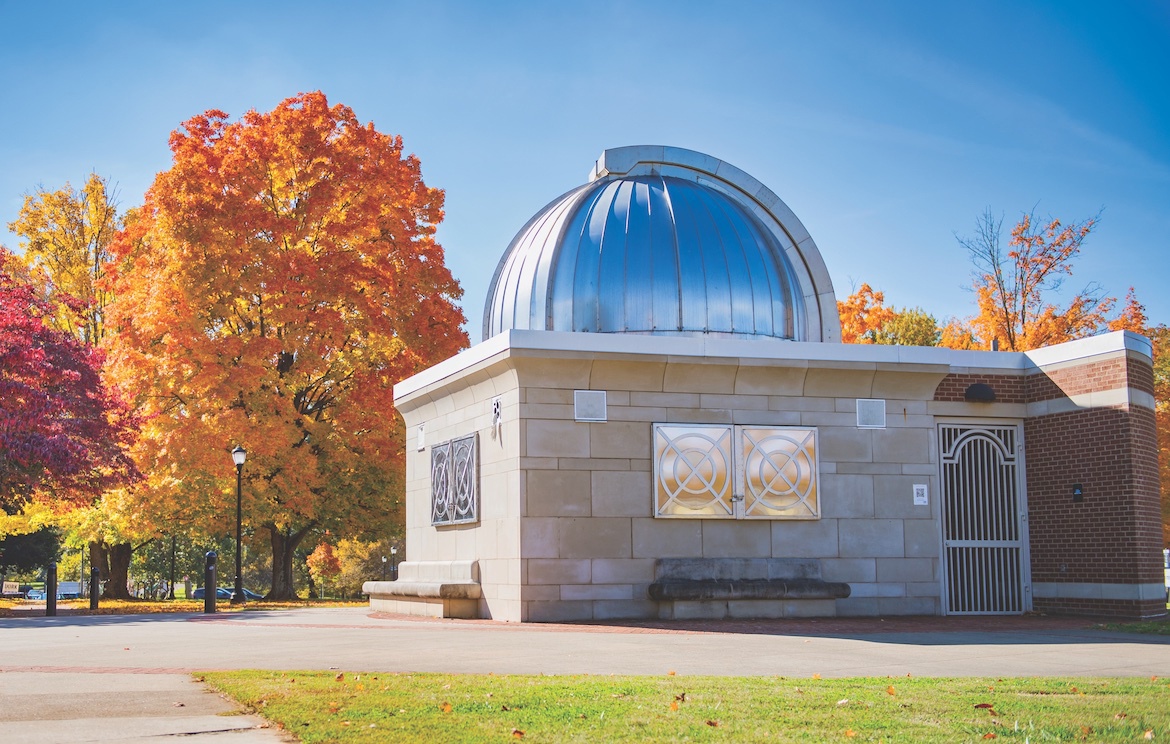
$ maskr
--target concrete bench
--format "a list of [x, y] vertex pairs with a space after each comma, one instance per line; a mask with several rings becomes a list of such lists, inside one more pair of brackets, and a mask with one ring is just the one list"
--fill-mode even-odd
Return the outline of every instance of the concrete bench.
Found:
[[776, 558], [682, 558], [656, 560], [655, 580], [648, 588], [649, 597], [660, 603], [660, 617], [665, 619], [747, 617], [803, 617], [835, 614], [835, 600], [850, 596], [850, 585], [840, 582], [829, 582], [821, 579], [819, 562], [811, 559]]
[[402, 562], [398, 568], [398, 579], [394, 581], [369, 581], [364, 583], [362, 591], [370, 596], [371, 610], [394, 613], [438, 617], [474, 618], [478, 616], [478, 604], [482, 595], [477, 560], [437, 561]]

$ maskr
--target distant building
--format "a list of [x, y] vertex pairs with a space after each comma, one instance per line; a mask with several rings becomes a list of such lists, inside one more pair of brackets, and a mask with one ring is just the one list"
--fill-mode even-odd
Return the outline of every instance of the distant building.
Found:
[[774, 193], [743, 171], [707, 155], [671, 147], [628, 147], [604, 151], [586, 184], [553, 200], [521, 229], [499, 263], [485, 306], [484, 342], [397, 385], [394, 395], [408, 428], [406, 553], [397, 582], [367, 582], [373, 609], [517, 621], [1053, 612], [1148, 617], [1165, 614], [1150, 342], [1123, 331], [1024, 353], [842, 344], [833, 284], [816, 245], [798, 219]]

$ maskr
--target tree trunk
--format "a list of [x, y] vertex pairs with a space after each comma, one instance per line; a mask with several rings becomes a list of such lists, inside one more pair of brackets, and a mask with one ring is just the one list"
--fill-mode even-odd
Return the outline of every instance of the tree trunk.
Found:
[[265, 598], [275, 600], [299, 599], [295, 592], [293, 569], [293, 560], [295, 551], [316, 522], [312, 522], [306, 526], [294, 532], [283, 530], [274, 524], [270, 523], [264, 525], [270, 532], [272, 552], [272, 589]]
[[128, 572], [133, 550], [131, 543], [125, 542], [108, 546], [108, 555], [109, 563], [108, 576], [103, 593], [103, 597], [113, 599], [132, 599], [128, 589]]
[[109, 567], [108, 552], [106, 544], [101, 541], [91, 541], [89, 544], [89, 561], [91, 568], [96, 567], [99, 572], [98, 580], [101, 585], [108, 580], [109, 574]]

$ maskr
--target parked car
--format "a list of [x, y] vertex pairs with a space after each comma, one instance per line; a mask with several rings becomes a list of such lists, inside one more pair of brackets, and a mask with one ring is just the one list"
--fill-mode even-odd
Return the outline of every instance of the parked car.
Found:
[[[233, 592], [232, 588], [218, 587], [216, 590], [216, 596], [217, 600], [230, 600]], [[263, 599], [263, 596], [245, 588], [243, 591], [246, 599], [251, 601]], [[193, 599], [203, 599], [205, 596], [204, 588], [200, 587], [193, 590], [191, 597]]]
[[28, 591], [26, 597], [30, 600], [38, 600], [42, 601], [46, 599], [45, 591], [41, 589], [32, 589]]

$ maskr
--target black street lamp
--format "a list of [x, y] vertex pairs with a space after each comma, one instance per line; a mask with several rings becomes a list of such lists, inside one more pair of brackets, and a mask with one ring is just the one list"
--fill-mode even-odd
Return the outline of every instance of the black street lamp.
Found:
[[[246, 450], [238, 445], [231, 453], [237, 472], [237, 498], [236, 521], [235, 571], [234, 588], [230, 601], [231, 605], [243, 604], [246, 600], [243, 589], [241, 568], [242, 560], [241, 550], [242, 534], [242, 514], [241, 510], [242, 492], [242, 471], [246, 458]], [[215, 587], [206, 587], [204, 591], [211, 592], [216, 591]]]
[[397, 561], [397, 546], [391, 546], [392, 562], [392, 574], [395, 580], [397, 580], [397, 574], [398, 570]]

